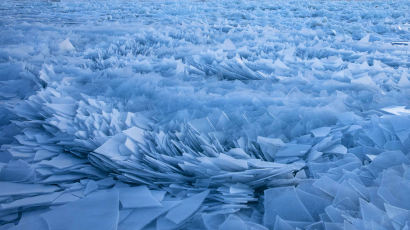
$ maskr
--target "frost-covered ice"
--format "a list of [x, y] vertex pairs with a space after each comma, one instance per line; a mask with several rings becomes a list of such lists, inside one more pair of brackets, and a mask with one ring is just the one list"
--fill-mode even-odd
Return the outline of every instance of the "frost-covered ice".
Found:
[[224, 229], [404, 229], [410, 229], [410, 55], [410, 1], [116, 1], [20, 1], [2, 0], [0, 6], [0, 229], [34, 230], [81, 229]]

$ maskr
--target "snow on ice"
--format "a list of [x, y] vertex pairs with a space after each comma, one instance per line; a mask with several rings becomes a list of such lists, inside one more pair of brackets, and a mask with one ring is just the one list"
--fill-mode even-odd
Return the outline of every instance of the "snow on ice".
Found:
[[410, 229], [410, 105], [409, 56], [410, 50], [409, 1], [187, 1], [85, 1], [73, 0], [47, 1], [5, 0], [0, 2], [0, 168], [0, 230], [129, 229], [276, 229], [357, 229]]

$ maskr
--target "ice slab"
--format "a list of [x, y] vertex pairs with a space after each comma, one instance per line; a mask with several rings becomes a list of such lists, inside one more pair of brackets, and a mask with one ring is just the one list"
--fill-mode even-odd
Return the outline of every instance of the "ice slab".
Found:
[[286, 220], [299, 221], [303, 221], [310, 222], [315, 220], [313, 218], [298, 196], [294, 187], [280, 187], [276, 188], [265, 190], [264, 195], [264, 203], [265, 211], [263, 219], [265, 225], [273, 227], [277, 216], [281, 218]]
[[189, 217], [196, 211], [199, 209], [202, 203], [208, 195], [209, 194], [209, 190], [207, 190], [200, 193], [193, 195], [190, 197], [183, 200], [182, 199], [180, 204], [173, 208], [167, 213], [165, 217], [176, 224], [178, 224], [185, 220]]
[[155, 207], [160, 207], [161, 205], [160, 200], [157, 200], [146, 186], [137, 186], [139, 187], [134, 187], [118, 188], [119, 192], [119, 199], [121, 203], [123, 208], [134, 208]]
[[[117, 228], [119, 213], [119, 198], [118, 191], [114, 189], [109, 190], [104, 190], [91, 194], [85, 198], [67, 204], [56, 208], [51, 211], [41, 215], [46, 221], [50, 230], [66, 230], [70, 229], [74, 230], [89, 229], [102, 229], [100, 230], [108, 229], [112, 230]], [[94, 208], [92, 212], [87, 209], [90, 207]]]

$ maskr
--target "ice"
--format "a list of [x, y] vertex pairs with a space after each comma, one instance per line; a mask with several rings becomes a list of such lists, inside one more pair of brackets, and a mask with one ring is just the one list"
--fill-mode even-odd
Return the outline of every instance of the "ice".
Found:
[[310, 148], [311, 147], [310, 145], [296, 144], [287, 144], [277, 152], [275, 156], [278, 157], [288, 157], [297, 156], [301, 156], [305, 155]]
[[257, 136], [257, 142], [258, 142], [264, 155], [267, 159], [273, 159], [275, 155], [279, 148], [285, 145], [285, 144], [281, 139], [273, 138], [269, 138]]
[[241, 148], [233, 148], [229, 150], [226, 154], [232, 157], [239, 159], [249, 159], [249, 155], [245, 153], [243, 149]]
[[223, 170], [230, 171], [242, 171], [248, 169], [248, 165], [246, 160], [238, 159], [236, 159], [225, 154], [221, 154], [216, 158], [215, 158], [213, 163], [221, 169]]
[[68, 38], [64, 40], [65, 41], [60, 42], [58, 46], [60, 50], [65, 51], [70, 51], [75, 50], [74, 46], [72, 44]]
[[407, 72], [406, 74], [402, 74], [402, 76], [401, 76], [399, 81], [398, 84], [399, 87], [408, 88], [410, 88], [410, 79], [409, 81], [407, 74], [408, 76]]
[[326, 153], [341, 154], [346, 154], [347, 152], [347, 148], [345, 146], [341, 145], [334, 145], [336, 146], [332, 146], [329, 150], [325, 150]]
[[144, 141], [144, 130], [140, 128], [136, 127], [132, 127], [132, 128], [125, 130], [124, 132], [127, 136], [140, 143], [143, 143]]
[[206, 191], [193, 195], [190, 197], [180, 201], [182, 202], [168, 212], [165, 217], [176, 224], [179, 224], [190, 216], [199, 208], [206, 197], [209, 193], [208, 189]]
[[14, 230], [47, 230], [48, 228], [47, 222], [41, 217], [38, 217], [34, 218], [29, 219], [31, 220], [22, 221], [17, 225], [8, 226], [4, 226], [5, 228], [3, 229]]
[[291, 187], [281, 187], [265, 190], [265, 197], [264, 205], [265, 209], [264, 220], [264, 225], [273, 227], [275, 221], [276, 215], [285, 220], [300, 221], [307, 221], [305, 222], [313, 221], [313, 217], [309, 213], [307, 209], [303, 204], [297, 194], [295, 188]]
[[401, 151], [388, 151], [380, 154], [369, 164], [369, 170], [375, 173], [393, 166], [401, 164], [405, 164], [409, 163], [409, 158], [404, 155]]
[[119, 228], [121, 230], [135, 229], [136, 230], [142, 229], [157, 218], [168, 211], [175, 206], [181, 202], [178, 201], [165, 201], [162, 203], [162, 207], [155, 207], [141, 208], [133, 209], [131, 213], [124, 221], [120, 223]]
[[390, 107], [382, 108], [382, 110], [395, 115], [409, 115], [410, 113], [410, 109], [408, 109], [404, 106], [394, 106]]
[[204, 224], [207, 230], [208, 229], [216, 229], [223, 223], [225, 219], [223, 214], [202, 214], [201, 216], [203, 220]]
[[39, 161], [51, 158], [57, 155], [58, 155], [58, 153], [50, 151], [43, 149], [36, 151], [35, 158], [34, 156], [34, 161]]
[[244, 222], [238, 216], [234, 215], [229, 215], [224, 222], [220, 225], [218, 229], [221, 230], [226, 230], [233, 229], [244, 230], [248, 229]]
[[7, 182], [1, 181], [0, 184], [2, 188], [0, 192], [0, 196], [22, 195], [24, 195], [29, 194], [27, 195], [39, 194], [48, 193], [56, 191], [59, 189], [57, 186], [51, 185], [33, 184], [17, 183]]
[[55, 193], [51, 193], [43, 195], [33, 196], [21, 199], [18, 199], [14, 201], [8, 203], [4, 203], [0, 205], [0, 210], [16, 209], [18, 208], [22, 209], [23, 208], [29, 208], [38, 206], [49, 205], [61, 195], [61, 192], [57, 192]]
[[316, 137], [323, 137], [327, 136], [330, 132], [331, 131], [331, 127], [322, 127], [312, 130], [311, 131], [312, 134]]
[[66, 0], [52, 1], [5, 0], [0, 2], [0, 171], [0, 229], [272, 229], [409, 229], [410, 127], [410, 91], [408, 53], [408, 2], [338, 1], [156, 1], [95, 1]]
[[277, 215], [274, 223], [274, 227], [272, 228], [276, 229], [291, 230], [296, 229], [291, 225], [289, 224], [278, 216]]
[[389, 218], [402, 225], [405, 225], [406, 220], [410, 219], [410, 213], [408, 210], [399, 208], [388, 204], [386, 202], [385, 207], [385, 209], [387, 214]]
[[[117, 190], [113, 189], [109, 190], [101, 191], [94, 193], [83, 199], [63, 205], [41, 215], [46, 220], [49, 230], [68, 229], [74, 229], [78, 230], [95, 228], [100, 229], [117, 229], [118, 219], [118, 209], [119, 203]], [[87, 212], [87, 207], [92, 207], [96, 210], [92, 212]]]
[[159, 202], [152, 194], [146, 186], [140, 186], [138, 187], [122, 188], [118, 189], [119, 191], [119, 198], [123, 208], [135, 208], [154, 207], [158, 207], [162, 205]]
[[78, 164], [81, 164], [87, 162], [83, 159], [79, 159], [74, 157], [72, 157], [66, 154], [59, 154], [59, 155], [49, 160], [45, 160], [40, 162], [39, 164], [45, 166], [49, 166], [54, 168], [61, 169], [68, 168]]
[[117, 160], [121, 160], [125, 159], [125, 156], [121, 156], [123, 155], [120, 150], [119, 147], [120, 146], [119, 143], [123, 143], [126, 140], [124, 136], [120, 134], [110, 139], [101, 146], [95, 150], [95, 152], [111, 158]]
[[226, 39], [223, 43], [222, 46], [224, 50], [235, 50], [236, 48], [236, 47], [230, 39]]
[[0, 174], [0, 180], [2, 181], [21, 182], [29, 180], [33, 175], [34, 174], [34, 170], [33, 169], [27, 162], [20, 160], [15, 161], [11, 160], [6, 166], [1, 169]]
[[97, 184], [94, 180], [90, 180], [86, 185], [86, 187], [84, 191], [84, 195], [87, 195], [97, 190], [98, 190], [98, 186]]

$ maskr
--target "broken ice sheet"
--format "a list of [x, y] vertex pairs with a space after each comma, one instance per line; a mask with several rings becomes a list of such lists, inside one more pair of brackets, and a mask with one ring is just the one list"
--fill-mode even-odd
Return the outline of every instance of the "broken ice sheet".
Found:
[[4, 229], [13, 230], [47, 230], [49, 229], [45, 220], [45, 219], [40, 216], [40, 214], [45, 212], [49, 210], [47, 209], [39, 209], [41, 210], [37, 210], [24, 212], [18, 224], [13, 226], [10, 229], [6, 228]]
[[125, 142], [126, 138], [126, 136], [122, 134], [119, 134], [111, 138], [98, 148], [93, 152], [95, 152], [102, 155], [114, 160], [125, 160], [127, 157], [122, 154], [120, 150], [120, 146]]
[[219, 230], [228, 230], [232, 229], [239, 230], [244, 230], [248, 229], [246, 225], [242, 219], [235, 215], [231, 215], [233, 214], [229, 215], [223, 223], [219, 226]]
[[306, 154], [307, 152], [311, 147], [310, 145], [300, 144], [292, 144], [288, 143], [277, 152], [275, 156], [278, 157], [287, 157], [298, 156], [302, 156]]
[[162, 206], [159, 199], [158, 201], [156, 197], [155, 198], [149, 189], [145, 186], [140, 186], [136, 187], [128, 187], [118, 188], [119, 194], [119, 198], [123, 208], [135, 208], [154, 207], [158, 207]]
[[137, 230], [142, 229], [147, 225], [153, 221], [158, 217], [165, 213], [169, 210], [181, 202], [179, 201], [163, 201], [161, 205], [161, 207], [152, 207], [138, 208], [132, 209], [132, 211], [126, 219], [119, 224], [119, 230]]
[[32, 207], [41, 206], [46, 206], [51, 205], [53, 201], [57, 199], [62, 193], [63, 192], [55, 192], [53, 193], [49, 193], [47, 194], [28, 197], [16, 200], [8, 203], [4, 203], [0, 204], [0, 210], [15, 209], [19, 208], [20, 209], [28, 208]]
[[311, 222], [315, 220], [313, 218], [298, 196], [294, 187], [279, 187], [266, 190], [265, 191], [264, 205], [265, 209], [264, 220], [264, 225], [272, 227], [274, 226], [276, 215], [286, 220], [301, 221]]
[[323, 137], [327, 136], [330, 132], [331, 131], [331, 127], [322, 127], [312, 130], [311, 131], [312, 134], [316, 137]]
[[60, 189], [58, 186], [51, 185], [35, 184], [16, 183], [8, 182], [4, 182], [0, 181], [0, 197], [7, 196], [31, 195], [41, 194], [54, 192]]
[[59, 155], [55, 157], [50, 160], [44, 160], [40, 162], [39, 161], [39, 165], [53, 167], [53, 168], [62, 169], [85, 163], [87, 162], [87, 160], [74, 157], [65, 153], [60, 153]]
[[185, 220], [190, 216], [196, 211], [197, 211], [209, 193], [209, 189], [200, 193], [193, 195], [190, 197], [183, 200], [182, 199], [180, 204], [173, 208], [167, 213], [165, 217], [176, 224], [178, 224]]
[[[85, 198], [57, 207], [51, 211], [45, 213], [41, 215], [46, 221], [50, 230], [83, 230], [94, 229], [109, 230], [116, 229], [119, 215], [119, 199], [118, 192], [115, 188], [110, 190], [103, 190], [91, 194]], [[88, 210], [91, 206], [93, 211]]]
[[392, 106], [388, 107], [382, 108], [382, 110], [391, 114], [398, 115], [410, 115], [410, 109], [405, 106]]
[[0, 169], [0, 181], [20, 182], [27, 181], [32, 178], [34, 177], [34, 171], [30, 164], [22, 160], [10, 160], [6, 166]]

